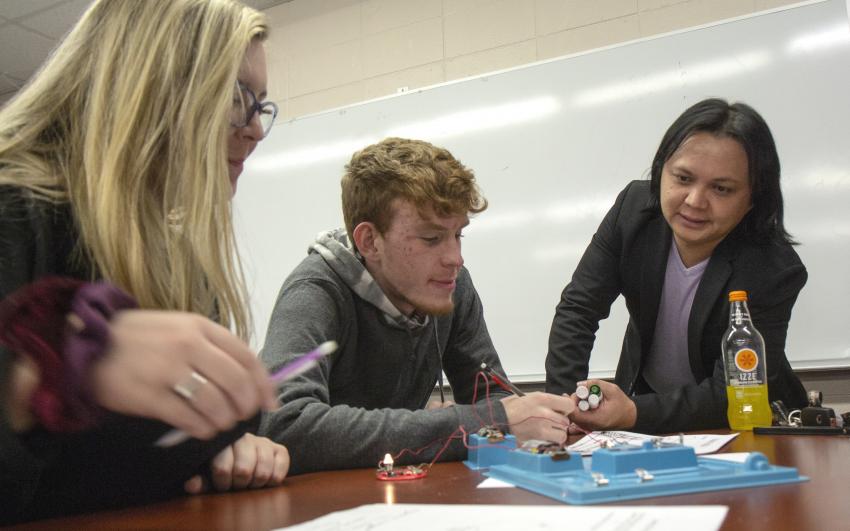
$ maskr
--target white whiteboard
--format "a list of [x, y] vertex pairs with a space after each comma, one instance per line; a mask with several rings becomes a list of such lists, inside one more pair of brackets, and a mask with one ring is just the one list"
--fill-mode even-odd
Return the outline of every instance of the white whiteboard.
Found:
[[[774, 132], [782, 162], [787, 228], [802, 244], [797, 249], [809, 271], [809, 280], [794, 310], [786, 349], [795, 368], [850, 367], [850, 80], [850, 37], [845, 0], [804, 4], [407, 93], [278, 124], [248, 162], [236, 198], [237, 233], [246, 263], [256, 325], [256, 346], [261, 346], [281, 282], [303, 257], [318, 231], [342, 225], [339, 180], [350, 153], [388, 135], [421, 138], [445, 147], [474, 170], [491, 207], [472, 221], [464, 240], [464, 258], [482, 298], [489, 329], [507, 372], [517, 381], [542, 380], [550, 325], [560, 294], [608, 207], [629, 180], [645, 177], [663, 132], [682, 110], [707, 96], [747, 102], [761, 112]], [[628, 315], [620, 298], [599, 331], [590, 366], [593, 376], [613, 376]]]

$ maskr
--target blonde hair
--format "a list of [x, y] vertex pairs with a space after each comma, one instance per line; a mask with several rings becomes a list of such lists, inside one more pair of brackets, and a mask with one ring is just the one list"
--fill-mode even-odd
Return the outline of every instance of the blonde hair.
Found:
[[268, 27], [263, 14], [229, 0], [98, 0], [90, 7], [33, 79], [0, 113], [0, 185], [19, 186], [37, 199], [69, 203], [82, 242], [77, 250], [96, 268], [96, 273], [133, 294], [143, 308], [183, 310], [210, 316], [247, 339], [250, 328], [245, 282], [235, 245], [230, 206], [231, 187], [226, 161], [226, 136], [229, 130], [228, 116], [239, 67], [252, 40], [264, 40]]
[[399, 198], [409, 201], [420, 210], [431, 208], [435, 214], [442, 216], [483, 212], [487, 207], [487, 201], [481, 194], [472, 172], [446, 150], [424, 141], [399, 138], [389, 138], [355, 153], [345, 168], [345, 173], [342, 179], [342, 207], [347, 232], [352, 242], [354, 228], [360, 223], [366, 221], [374, 223], [379, 232], [383, 233], [389, 228], [393, 214], [393, 200]]

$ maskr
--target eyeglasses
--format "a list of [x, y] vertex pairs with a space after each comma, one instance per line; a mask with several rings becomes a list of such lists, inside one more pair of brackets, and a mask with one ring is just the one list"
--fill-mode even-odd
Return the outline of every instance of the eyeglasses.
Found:
[[253, 118], [255, 113], [257, 113], [263, 130], [264, 137], [268, 134], [273, 124], [278, 111], [277, 105], [272, 101], [258, 102], [256, 96], [251, 90], [241, 83], [237, 81], [234, 88], [234, 92], [230, 114], [230, 124], [235, 127], [244, 127], [248, 125]]

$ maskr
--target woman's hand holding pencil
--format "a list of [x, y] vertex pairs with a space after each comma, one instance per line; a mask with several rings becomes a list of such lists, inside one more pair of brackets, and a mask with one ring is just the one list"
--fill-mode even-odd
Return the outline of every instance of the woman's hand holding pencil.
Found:
[[[311, 351], [286, 364], [269, 376], [269, 380], [273, 386], [277, 386], [286, 381], [294, 378], [299, 375], [316, 366], [323, 357], [328, 355], [336, 350], [338, 346], [335, 341], [327, 341]], [[168, 432], [158, 439], [154, 444], [160, 447], [170, 447], [181, 443], [189, 439], [190, 435], [184, 431], [179, 429], [175, 429]]]

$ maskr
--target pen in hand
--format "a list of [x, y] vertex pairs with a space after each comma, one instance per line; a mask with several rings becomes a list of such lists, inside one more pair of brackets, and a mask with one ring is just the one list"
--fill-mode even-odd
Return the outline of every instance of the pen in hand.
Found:
[[338, 347], [337, 341], [326, 341], [313, 350], [288, 363], [270, 375], [270, 379], [273, 384], [278, 385], [288, 380], [292, 379], [317, 365], [320, 359], [336, 350]]
[[[337, 349], [338, 345], [335, 341], [328, 341], [323, 343], [313, 350], [305, 354], [286, 364], [269, 376], [270, 381], [277, 386], [284, 382], [292, 379], [312, 368], [316, 366], [323, 357], [329, 355]], [[188, 440], [191, 436], [183, 430], [177, 429], [173, 429], [161, 436], [153, 445], [165, 448], [177, 445]]]

